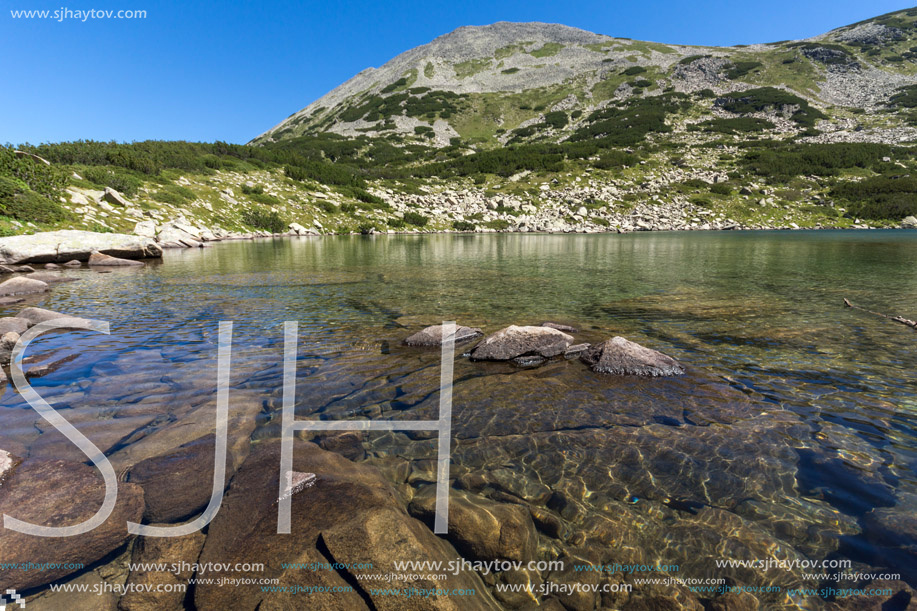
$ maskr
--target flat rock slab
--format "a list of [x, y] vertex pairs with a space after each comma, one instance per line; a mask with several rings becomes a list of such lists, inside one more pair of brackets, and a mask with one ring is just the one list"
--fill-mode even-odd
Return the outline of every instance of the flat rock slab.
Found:
[[0, 296], [7, 296], [33, 294], [45, 292], [49, 290], [49, 285], [43, 281], [20, 277], [15, 277], [0, 283]]
[[523, 356], [537, 356], [548, 358], [563, 354], [573, 341], [573, 337], [558, 330], [542, 326], [517, 326], [513, 325], [503, 329], [489, 336], [476, 346], [471, 353], [472, 360], [491, 360], [502, 361], [514, 359]]
[[558, 330], [567, 333], [576, 333], [577, 329], [572, 326], [554, 322], [543, 322], [541, 326]]
[[[105, 490], [104, 481], [95, 468], [84, 464], [59, 460], [28, 460], [17, 468], [0, 489], [0, 512], [34, 524], [58, 527], [76, 525], [93, 516], [102, 504]], [[126, 529], [126, 521], [139, 521], [143, 511], [143, 492], [138, 485], [120, 482], [117, 503], [111, 515], [103, 524], [89, 532], [73, 537], [39, 537], [5, 529], [0, 540], [0, 555], [7, 563], [52, 563], [59, 568], [78, 563], [88, 566], [102, 558], [123, 544], [130, 536]], [[71, 567], [29, 571], [0, 567], [0, 589], [13, 588], [20, 591], [59, 580], [75, 570]]]
[[676, 360], [660, 352], [645, 347], [618, 336], [592, 347], [580, 357], [594, 372], [621, 375], [631, 375], [655, 377], [680, 375], [685, 372], [684, 367]]
[[[411, 346], [441, 346], [443, 342], [443, 325], [429, 326], [405, 339], [404, 344]], [[471, 340], [483, 336], [483, 331], [480, 329], [457, 325], [455, 329], [455, 342], [457, 343]]]
[[50, 284], [71, 282], [75, 282], [77, 278], [65, 275], [60, 272], [48, 271], [38, 271], [28, 274], [25, 278], [27, 279], [36, 280]]
[[163, 251], [151, 238], [117, 233], [99, 233], [76, 230], [62, 230], [4, 238], [0, 238], [0, 264], [11, 264], [28, 262], [41, 263], [55, 262], [60, 263], [75, 260], [86, 261], [94, 251], [112, 256], [133, 259], [161, 257]]
[[88, 263], [91, 266], [121, 267], [130, 266], [144, 266], [143, 262], [135, 260], [120, 258], [96, 252], [90, 255]]

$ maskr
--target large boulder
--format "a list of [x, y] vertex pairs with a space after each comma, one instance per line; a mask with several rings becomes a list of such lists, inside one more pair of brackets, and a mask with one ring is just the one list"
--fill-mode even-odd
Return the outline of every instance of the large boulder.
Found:
[[[347, 611], [374, 608], [412, 611], [442, 609], [498, 609], [475, 572], [460, 571], [458, 575], [421, 575], [397, 583], [398, 588], [473, 588], [477, 595], [462, 597], [460, 607], [454, 598], [446, 596], [415, 597], [387, 596], [384, 590], [394, 585], [385, 581], [385, 575], [396, 571], [395, 561], [459, 561], [457, 551], [417, 520], [409, 516], [388, 482], [376, 468], [353, 462], [310, 443], [298, 442], [294, 448], [293, 470], [317, 475], [310, 485], [292, 493], [290, 534], [277, 534], [279, 442], [259, 444], [233, 479], [219, 512], [210, 526], [199, 563], [263, 563], [265, 568], [254, 576], [262, 579], [277, 578], [285, 587], [316, 588], [309, 596], [309, 608]], [[301, 608], [304, 594], [289, 592], [265, 592], [258, 588], [231, 588], [199, 583], [194, 590], [194, 604], [201, 609]], [[364, 562], [369, 569], [307, 570], [284, 568], [284, 563], [314, 563], [338, 563], [345, 566]], [[252, 576], [216, 570], [207, 573], [210, 578]], [[345, 591], [330, 592], [336, 586], [346, 587]], [[355, 572], [366, 578], [357, 580]]]
[[157, 235], [158, 241], [164, 243], [173, 243], [182, 244], [186, 246], [191, 242], [198, 243], [203, 241], [200, 229], [188, 223], [183, 219], [178, 219], [168, 222], [159, 227]]
[[[130, 536], [126, 529], [126, 521], [139, 521], [143, 511], [143, 490], [135, 484], [119, 483], [117, 504], [108, 519], [98, 527], [82, 535], [70, 537], [39, 537], [5, 529], [0, 537], [0, 557], [13, 568], [18, 563], [48, 564], [57, 568], [30, 571], [0, 567], [0, 589], [12, 588], [20, 591], [56, 581], [75, 571], [74, 567], [91, 565], [122, 545]], [[102, 504], [105, 490], [103, 479], [96, 469], [85, 464], [58, 460], [30, 460], [17, 467], [0, 488], [0, 512], [33, 524], [60, 527], [78, 524], [92, 517]]]
[[[425, 328], [410, 336], [404, 340], [405, 344], [411, 346], [441, 346], [443, 342], [443, 325], [433, 325]], [[455, 343], [467, 341], [484, 335], [481, 329], [457, 325], [455, 329]]]
[[33, 294], [45, 292], [49, 290], [49, 285], [43, 281], [20, 277], [15, 277], [0, 283], [0, 296], [7, 296]]
[[28, 320], [17, 317], [4, 317], [0, 319], [0, 337], [10, 332], [13, 332], [20, 335], [26, 331], [31, 325]]
[[145, 265], [142, 261], [120, 258], [96, 252], [90, 255], [88, 263], [91, 266], [119, 267], [140, 266]]
[[133, 235], [110, 233], [99, 233], [76, 230], [62, 230], [3, 238], [0, 238], [0, 264], [6, 264], [30, 262], [43, 263], [76, 260], [86, 261], [94, 251], [113, 256], [131, 259], [161, 257], [163, 251], [152, 239]]
[[136, 222], [133, 232], [136, 235], [151, 238], [155, 238], [156, 234], [156, 225], [155, 221], [149, 220]]
[[548, 358], [563, 354], [573, 341], [573, 337], [556, 329], [540, 326], [517, 326], [513, 325], [505, 328], [489, 336], [479, 343], [471, 353], [471, 359], [476, 360], [492, 360], [503, 361], [525, 356], [531, 356]]
[[904, 218], [902, 222], [902, 227], [907, 228], [917, 228], [917, 217], [913, 216], [909, 216]]
[[116, 190], [106, 186], [102, 199], [112, 204], [124, 207], [131, 206], [131, 202]]
[[621, 375], [656, 376], [670, 376], [683, 374], [685, 370], [683, 366], [674, 359], [660, 352], [645, 347], [619, 336], [593, 346], [580, 357], [594, 372]]

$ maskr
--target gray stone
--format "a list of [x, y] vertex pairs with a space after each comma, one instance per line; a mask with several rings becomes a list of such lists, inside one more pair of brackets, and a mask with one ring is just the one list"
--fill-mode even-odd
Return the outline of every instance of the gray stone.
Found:
[[63, 264], [63, 266], [72, 268], [81, 267], [82, 265], [81, 261], [77, 260], [73, 260], [67, 261], [67, 262]]
[[45, 292], [49, 290], [49, 285], [44, 282], [23, 277], [15, 277], [0, 283], [0, 296], [6, 296], [32, 294]]
[[907, 216], [902, 222], [902, 227], [907, 228], [917, 228], [917, 217], [913, 216]]
[[11, 331], [20, 335], [26, 331], [31, 325], [29, 321], [25, 319], [17, 317], [4, 317], [0, 319], [0, 337]]
[[660, 352], [645, 347], [618, 336], [592, 347], [580, 357], [594, 372], [620, 375], [663, 376], [681, 375], [685, 372], [684, 368], [674, 359]]
[[62, 230], [26, 235], [0, 238], [0, 264], [8, 264], [28, 262], [42, 263], [70, 261], [74, 259], [84, 261], [94, 252], [99, 252], [113, 256], [134, 259], [162, 256], [162, 250], [152, 239], [131, 235], [112, 233], [99, 233], [75, 230]]
[[473, 360], [509, 360], [524, 356], [539, 356], [548, 358], [562, 354], [572, 342], [572, 336], [552, 328], [537, 326], [518, 326], [512, 325], [489, 336], [477, 345], [470, 355]]
[[102, 199], [109, 202], [109, 203], [123, 207], [127, 207], [132, 204], [122, 195], [118, 191], [106, 186]]
[[[441, 346], [443, 342], [443, 325], [434, 325], [425, 328], [403, 340], [405, 344], [411, 346]], [[457, 325], [455, 331], [455, 342], [457, 343], [471, 340], [483, 336], [482, 330], [478, 328], [473, 328]]]
[[59, 319], [66, 319], [76, 321], [85, 322], [86, 319], [75, 317], [45, 309], [36, 307], [29, 307], [22, 310], [17, 316], [17, 318], [28, 320], [30, 327], [42, 322]]
[[140, 261], [120, 258], [96, 252], [91, 254], [87, 263], [91, 266], [115, 267], [136, 266], [142, 266], [145, 264]]
[[576, 333], [577, 329], [575, 327], [559, 323], [551, 322], [543, 322], [541, 326], [558, 330], [567, 333]]

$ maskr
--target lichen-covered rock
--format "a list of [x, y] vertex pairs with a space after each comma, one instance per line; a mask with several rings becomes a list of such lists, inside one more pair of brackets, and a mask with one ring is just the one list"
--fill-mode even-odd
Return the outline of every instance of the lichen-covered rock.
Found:
[[670, 376], [683, 374], [685, 370], [683, 366], [674, 359], [660, 352], [645, 347], [618, 336], [592, 347], [580, 357], [594, 372], [620, 375], [657, 376]]
[[572, 344], [573, 337], [558, 330], [542, 326], [519, 326], [511, 325], [487, 337], [476, 346], [470, 355], [473, 360], [491, 360], [502, 361], [509, 360], [524, 356], [537, 356], [549, 358], [562, 354]]

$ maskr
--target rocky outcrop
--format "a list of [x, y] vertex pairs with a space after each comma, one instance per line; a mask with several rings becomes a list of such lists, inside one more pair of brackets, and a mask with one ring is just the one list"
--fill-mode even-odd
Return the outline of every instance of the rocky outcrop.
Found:
[[913, 216], [908, 216], [904, 218], [901, 224], [903, 228], [917, 228], [917, 217]]
[[2, 238], [0, 238], [0, 264], [63, 262], [74, 260], [87, 261], [93, 252], [129, 259], [153, 258], [162, 256], [162, 249], [151, 239], [132, 235], [71, 230], [63, 230]]
[[0, 283], [0, 297], [4, 296], [25, 295], [45, 292], [49, 290], [49, 285], [42, 281], [21, 277], [15, 277]]
[[112, 204], [124, 207], [128, 207], [132, 205], [127, 199], [116, 190], [106, 186], [102, 199]]
[[88, 262], [89, 266], [116, 267], [141, 266], [145, 265], [142, 261], [120, 258], [96, 252], [90, 255]]
[[[413, 334], [404, 340], [405, 344], [411, 346], [441, 346], [443, 342], [443, 325], [433, 325], [425, 328]], [[455, 343], [468, 341], [483, 336], [483, 331], [478, 328], [473, 328], [457, 325], [455, 329]]]
[[518, 326], [512, 325], [489, 336], [479, 343], [471, 353], [471, 359], [476, 360], [487, 360], [504, 361], [527, 356], [549, 358], [563, 354], [572, 342], [573, 337], [558, 330], [542, 326]]
[[660, 352], [644, 347], [619, 336], [591, 347], [580, 357], [594, 372], [621, 375], [651, 376], [649, 377], [680, 375], [686, 370], [674, 359]]
[[[60, 568], [28, 571], [0, 567], [0, 589], [13, 588], [20, 591], [59, 580], [74, 571], [73, 564], [90, 565], [122, 545], [129, 537], [126, 527], [126, 521], [138, 521], [143, 512], [143, 492], [138, 485], [121, 483], [118, 492], [118, 502], [109, 518], [101, 526], [79, 536], [46, 538], [29, 535], [6, 529], [0, 539], [0, 556], [10, 563], [48, 563]], [[0, 513], [35, 524], [60, 527], [78, 524], [93, 516], [103, 501], [105, 487], [101, 476], [95, 469], [84, 464], [59, 460], [28, 460], [18, 467], [0, 488]]]

